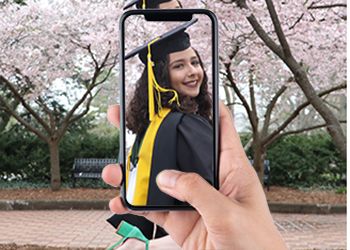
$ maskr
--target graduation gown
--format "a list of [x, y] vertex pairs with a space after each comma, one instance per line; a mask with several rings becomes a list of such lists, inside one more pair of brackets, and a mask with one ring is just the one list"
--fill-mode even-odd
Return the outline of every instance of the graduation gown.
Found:
[[[157, 206], [183, 206], [188, 205], [169, 196], [161, 191], [156, 184], [156, 177], [163, 169], [172, 169], [187, 172], [194, 172], [199, 174], [210, 183], [214, 184], [213, 143], [213, 129], [211, 124], [201, 116], [193, 114], [186, 114], [178, 112], [170, 112], [169, 109], [165, 116], [161, 118], [154, 137], [151, 142], [144, 138], [136, 140], [133, 146], [133, 150], [129, 154], [128, 161], [131, 161], [137, 151], [135, 147], [141, 149], [145, 147], [147, 151], [151, 150], [151, 163], [148, 178], [148, 183], [137, 190], [134, 190], [135, 194], [141, 191], [147, 190], [147, 199], [144, 199], [145, 204], [140, 205]], [[146, 143], [153, 144], [152, 148], [142, 145]], [[142, 152], [139, 152], [137, 156], [142, 156]], [[139, 162], [141, 157], [136, 157]], [[146, 131], [145, 138], [148, 135]]]

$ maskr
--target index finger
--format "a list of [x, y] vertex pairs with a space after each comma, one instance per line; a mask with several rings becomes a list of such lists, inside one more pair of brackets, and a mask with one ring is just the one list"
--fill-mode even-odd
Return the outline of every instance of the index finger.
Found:
[[110, 105], [108, 108], [107, 113], [107, 117], [108, 121], [116, 127], [119, 128], [120, 126], [120, 105], [116, 105], [118, 104], [114, 105]]
[[112, 164], [105, 166], [102, 172], [102, 177], [103, 181], [110, 185], [114, 187], [118, 187], [121, 185], [123, 174], [120, 166], [116, 164]]

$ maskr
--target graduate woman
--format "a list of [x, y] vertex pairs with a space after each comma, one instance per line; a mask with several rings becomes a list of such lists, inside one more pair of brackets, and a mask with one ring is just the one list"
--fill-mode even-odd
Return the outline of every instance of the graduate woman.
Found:
[[136, 8], [141, 9], [169, 9], [182, 8], [182, 5], [179, 0], [132, 0], [124, 6], [124, 10], [129, 8], [133, 6], [134, 5], [136, 5]]
[[138, 55], [145, 67], [143, 72], [136, 84], [136, 89], [126, 111], [126, 126], [136, 137], [132, 147], [128, 154], [126, 166], [126, 201], [132, 205], [139, 206], [163, 206], [186, 205], [160, 191], [156, 184], [156, 177], [163, 169], [173, 169], [186, 172], [196, 172], [210, 183], [213, 183], [213, 139], [212, 116], [212, 102], [208, 87], [208, 80], [200, 56], [191, 45], [189, 35], [184, 30], [197, 21], [195, 19], [172, 30], [144, 45], [137, 48], [125, 56], [126, 60], [134, 56]]

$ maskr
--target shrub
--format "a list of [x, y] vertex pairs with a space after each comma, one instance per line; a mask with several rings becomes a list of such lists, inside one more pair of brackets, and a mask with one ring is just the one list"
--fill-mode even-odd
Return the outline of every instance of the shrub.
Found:
[[[9, 180], [14, 179], [28, 181], [32, 183], [50, 182], [50, 161], [48, 145], [40, 140], [34, 135], [26, 131], [20, 127], [15, 126], [10, 130], [0, 134], [0, 179], [5, 179]], [[118, 133], [110, 136], [100, 136], [95, 134], [72, 132], [68, 132], [61, 141], [59, 149], [60, 158], [61, 176], [63, 182], [71, 182], [72, 169], [74, 158], [79, 158], [83, 157], [90, 158], [117, 158], [119, 147]]]
[[311, 187], [311, 186], [326, 187], [332, 188], [333, 187], [344, 186], [346, 181], [346, 162], [340, 158], [340, 155], [331, 140], [330, 136], [324, 133], [307, 136], [305, 135], [296, 135], [285, 137], [274, 144], [268, 149], [267, 157], [270, 161], [271, 173], [271, 183], [275, 185], [286, 186]]
[[[307, 136], [305, 135], [294, 135], [283, 138], [269, 147], [266, 158], [270, 160], [271, 174], [271, 184], [283, 186], [339, 188], [339, 192], [345, 192], [341, 187], [346, 186], [346, 162], [340, 158], [339, 154], [332, 142], [330, 136], [325, 133]], [[14, 126], [8, 131], [0, 134], [0, 179], [23, 179], [24, 182], [38, 183], [39, 187], [43, 182], [49, 184], [50, 180], [50, 167], [49, 150], [47, 145], [36, 137], [19, 126]], [[89, 134], [86, 129], [80, 127], [68, 132], [62, 140], [60, 144], [60, 155], [61, 175], [63, 184], [69, 185], [71, 181], [72, 166], [75, 158], [117, 158], [119, 147], [119, 141], [117, 132], [110, 136], [103, 135]], [[93, 180], [91, 181], [80, 181], [76, 184], [81, 187], [86, 185], [104, 187], [101, 181]], [[243, 142], [248, 140], [249, 135], [244, 134], [241, 138]], [[252, 154], [251, 149], [248, 154]]]

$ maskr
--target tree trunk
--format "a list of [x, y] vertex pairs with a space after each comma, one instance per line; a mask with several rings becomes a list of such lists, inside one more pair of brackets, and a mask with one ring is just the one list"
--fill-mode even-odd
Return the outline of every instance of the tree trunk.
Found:
[[253, 148], [254, 153], [253, 154], [253, 165], [258, 175], [260, 181], [263, 186], [263, 184], [264, 178], [263, 180], [264, 174], [264, 163], [265, 151], [260, 143], [256, 141], [254, 141], [253, 144], [254, 145]]
[[223, 85], [225, 93], [227, 103], [230, 104], [228, 107], [230, 110], [233, 116], [234, 114], [234, 104], [233, 104], [235, 100], [235, 96], [231, 94], [231, 90], [226, 84], [224, 85]]
[[293, 73], [295, 77], [296, 81], [302, 90], [306, 97], [310, 102], [313, 107], [315, 108], [325, 121], [327, 125], [327, 129], [332, 138], [334, 143], [338, 149], [342, 157], [342, 158], [346, 160], [346, 139], [342, 129], [338, 120], [332, 111], [331, 111], [317, 94], [310, 82], [305, 72], [302, 68], [297, 62], [294, 58], [289, 58], [285, 60], [285, 61]]
[[56, 191], [60, 189], [61, 183], [60, 167], [59, 158], [59, 141], [57, 140], [52, 140], [49, 142], [50, 158], [50, 162], [51, 182], [51, 187], [52, 191]]

